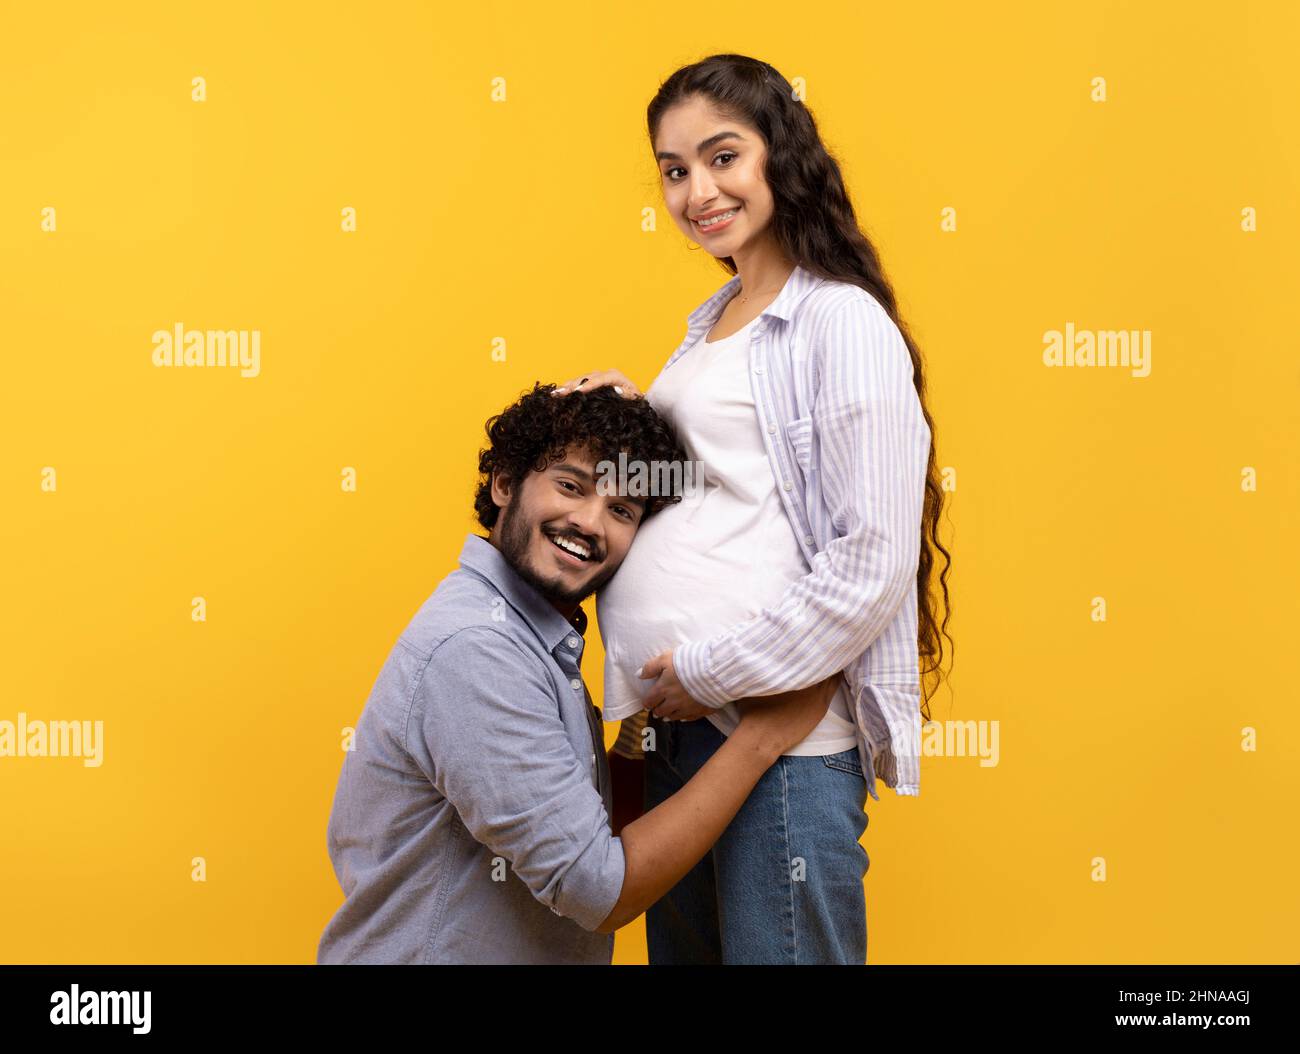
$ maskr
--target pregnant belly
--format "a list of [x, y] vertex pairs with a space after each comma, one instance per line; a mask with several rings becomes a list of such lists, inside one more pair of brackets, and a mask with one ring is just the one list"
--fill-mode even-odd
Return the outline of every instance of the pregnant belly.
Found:
[[791, 583], [808, 572], [785, 515], [764, 515], [738, 532], [726, 517], [692, 517], [681, 506], [669, 506], [643, 524], [617, 573], [596, 596], [597, 620], [607, 655], [618, 663], [638, 666], [648, 658], [684, 643], [706, 639], [746, 621], [779, 602]]
[[732, 623], [725, 615], [731, 608], [729, 581], [734, 584], [734, 568], [729, 575], [720, 571], [726, 564], [706, 559], [689, 550], [667, 551], [646, 549], [637, 554], [634, 546], [616, 575], [596, 597], [597, 620], [606, 652], [618, 662], [639, 664], [652, 656], [691, 640], [706, 637]]
[[[596, 596], [597, 621], [606, 652], [603, 709], [606, 720], [623, 719], [639, 712], [653, 679], [637, 677], [637, 670], [649, 659], [688, 642], [705, 641], [748, 620], [778, 604], [792, 583], [809, 572], [783, 511], [739, 502], [714, 502], [721, 515], [701, 516], [679, 506], [670, 506], [643, 523], [619, 571]], [[840, 688], [823, 720], [806, 739], [787, 754], [828, 754], [852, 748], [856, 741], [845, 689]], [[730, 703], [707, 718], [727, 736], [740, 721], [736, 708]]]

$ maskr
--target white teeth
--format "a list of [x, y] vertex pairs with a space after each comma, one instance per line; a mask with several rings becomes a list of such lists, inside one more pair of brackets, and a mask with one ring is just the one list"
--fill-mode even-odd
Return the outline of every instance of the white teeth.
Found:
[[567, 551], [584, 559], [588, 558], [589, 554], [585, 549], [576, 544], [565, 539], [556, 538], [552, 537], [552, 542]]
[[739, 209], [732, 209], [727, 212], [709, 219], [695, 221], [702, 227], [707, 227], [719, 222], [727, 220], [737, 213]]

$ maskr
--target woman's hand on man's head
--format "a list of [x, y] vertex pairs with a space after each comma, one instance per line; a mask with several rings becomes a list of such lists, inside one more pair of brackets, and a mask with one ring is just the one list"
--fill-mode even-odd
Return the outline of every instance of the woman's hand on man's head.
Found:
[[552, 395], [561, 395], [578, 390], [586, 392], [604, 386], [613, 386], [616, 392], [626, 398], [642, 398], [643, 394], [635, 384], [618, 370], [602, 370], [573, 378], [553, 390]]

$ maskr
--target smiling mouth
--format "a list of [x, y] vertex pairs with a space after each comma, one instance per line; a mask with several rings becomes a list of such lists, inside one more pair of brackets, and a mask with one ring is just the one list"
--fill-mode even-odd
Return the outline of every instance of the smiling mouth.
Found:
[[704, 219], [711, 222], [701, 223], [700, 218], [695, 218], [691, 221], [701, 230], [710, 230], [715, 226], [724, 227], [730, 223], [741, 208], [737, 206], [722, 212], [715, 213], [711, 216], [705, 216]]
[[[553, 548], [565, 558], [566, 562], [574, 566], [580, 566], [592, 562], [593, 557], [590, 554], [595, 550], [589, 550], [589, 556], [583, 557], [566, 549], [562, 546], [558, 544], [554, 536], [547, 534], [546, 536]], [[581, 545], [585, 548], [587, 547], [581, 543], [574, 542], [575, 545]]]

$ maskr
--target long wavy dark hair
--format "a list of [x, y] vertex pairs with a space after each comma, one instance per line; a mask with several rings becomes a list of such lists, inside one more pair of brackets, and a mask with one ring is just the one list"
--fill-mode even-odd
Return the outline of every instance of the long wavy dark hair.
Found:
[[[819, 277], [858, 285], [874, 297], [897, 325], [912, 358], [914, 383], [931, 437], [926, 479], [917, 585], [918, 615], [918, 651], [923, 661], [922, 680], [936, 687], [942, 676], [942, 632], [945, 636], [950, 610], [947, 577], [952, 558], [937, 537], [943, 495], [936, 463], [933, 421], [927, 407], [922, 355], [899, 314], [893, 289], [883, 273], [876, 249], [860, 230], [838, 164], [821, 141], [812, 112], [796, 97], [789, 82], [768, 63], [738, 54], [717, 54], [678, 69], [663, 83], [647, 109], [647, 121], [652, 153], [662, 118], [669, 109], [701, 96], [725, 116], [745, 123], [761, 132], [767, 149], [764, 174], [775, 204], [771, 225], [776, 241], [791, 260]], [[945, 613], [942, 625], [936, 622], [930, 586], [937, 551], [946, 563], [936, 579], [942, 590]], [[925, 689], [921, 711], [926, 721], [931, 721], [928, 704], [932, 692]], [[732, 257], [718, 259], [732, 277], [738, 272]]]

